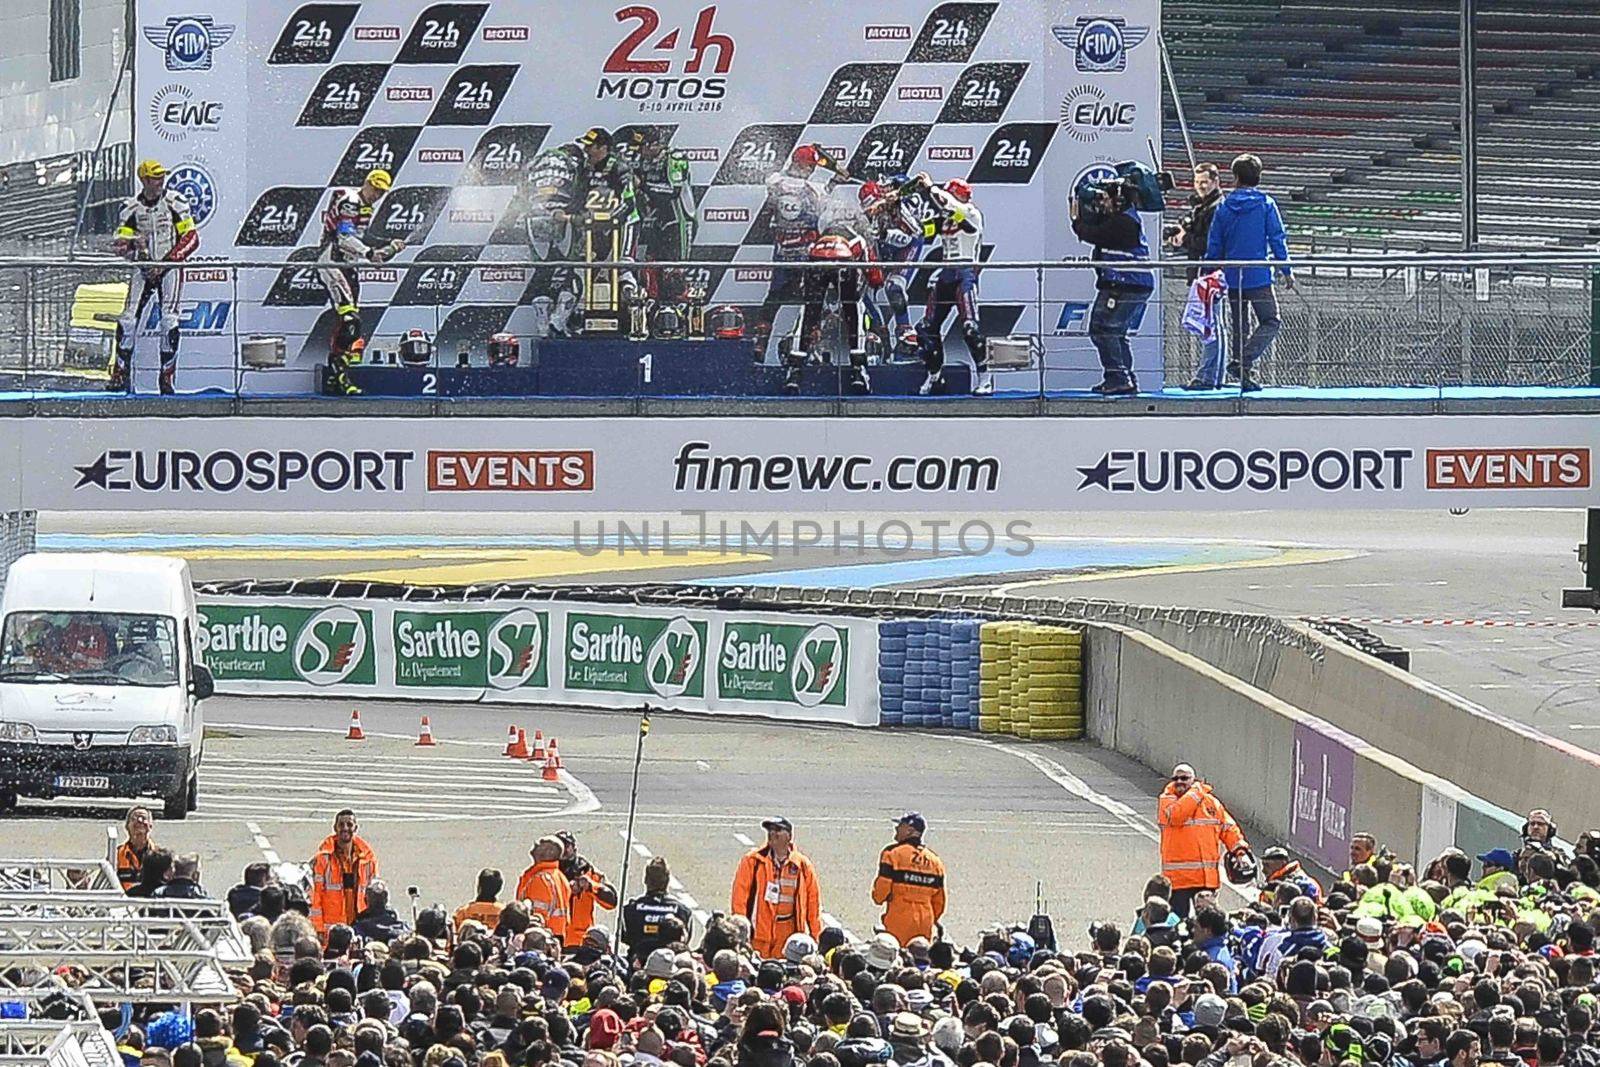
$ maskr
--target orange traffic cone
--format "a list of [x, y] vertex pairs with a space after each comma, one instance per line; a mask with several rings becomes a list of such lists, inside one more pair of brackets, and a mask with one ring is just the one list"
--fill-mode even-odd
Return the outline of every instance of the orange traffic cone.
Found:
[[508, 725], [508, 737], [502, 755], [508, 757], [513, 756], [516, 748], [518, 736], [518, 728], [514, 725]]
[[435, 747], [436, 743], [433, 737], [429, 716], [424, 715], [421, 719], [419, 738], [415, 743], [415, 747]]
[[549, 744], [547, 756], [543, 766], [542, 779], [546, 781], [559, 781], [559, 771], [562, 765], [556, 740], [553, 736]]
[[356, 741], [365, 740], [365, 737], [359, 713], [359, 709], [352, 709], [350, 724], [347, 732], [346, 739]]
[[541, 765], [546, 761], [546, 744], [541, 730], [536, 729], [531, 750], [527, 757], [531, 761]]
[[529, 754], [525, 730], [520, 727], [512, 727], [516, 739], [511, 743], [506, 754], [512, 758], [527, 759]]

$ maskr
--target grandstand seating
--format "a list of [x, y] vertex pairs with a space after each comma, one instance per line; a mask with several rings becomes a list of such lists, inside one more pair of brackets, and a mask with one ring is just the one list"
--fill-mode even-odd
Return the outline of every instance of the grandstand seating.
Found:
[[[1267, 165], [1266, 187], [1279, 196], [1294, 241], [1301, 249], [1384, 248], [1445, 252], [1460, 248], [1459, 0], [1166, 0], [1162, 25], [1198, 158], [1225, 164], [1240, 151], [1255, 151]], [[1573, 249], [1593, 246], [1600, 235], [1600, 190], [1592, 180], [1600, 158], [1594, 115], [1600, 102], [1600, 8], [1590, 0], [1480, 0], [1477, 29], [1480, 231], [1484, 248]], [[1164, 158], [1180, 175], [1180, 193], [1186, 193], [1183, 138], [1169, 99], [1164, 138]]]

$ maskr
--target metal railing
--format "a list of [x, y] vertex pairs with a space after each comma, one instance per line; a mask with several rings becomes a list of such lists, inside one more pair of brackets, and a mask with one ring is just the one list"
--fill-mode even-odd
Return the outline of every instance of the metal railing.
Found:
[[[1543, 252], [1515, 254], [1317, 254], [1292, 257], [1297, 287], [1276, 290], [1281, 332], [1257, 368], [1257, 379], [1267, 386], [1330, 389], [1409, 386], [1441, 392], [1455, 388], [1560, 388], [1595, 384], [1595, 358], [1591, 352], [1593, 284], [1600, 254]], [[310, 336], [322, 307], [303, 291], [295, 313], [279, 313], [288, 283], [305, 288], [313, 264], [241, 261], [189, 263], [206, 284], [187, 286], [181, 311], [189, 328], [179, 360], [179, 391], [206, 388], [233, 396], [311, 393], [327, 342]], [[126, 283], [132, 267], [110, 256], [62, 257], [0, 257], [0, 361], [0, 388], [29, 396], [102, 390], [112, 341], [115, 291], [100, 291], [99, 312], [83, 286]], [[1098, 380], [1101, 363], [1089, 329], [1095, 263], [1069, 259], [1061, 262], [988, 262], [981, 269], [985, 333], [1028, 338], [1034, 353], [1027, 364], [996, 375], [999, 393], [1014, 396], [1071, 395]], [[1159, 336], [1167, 388], [1183, 385], [1198, 373], [1205, 346], [1182, 325], [1192, 261], [1161, 259], [1146, 264], [1159, 281], [1132, 338], [1136, 354], [1153, 352]], [[401, 309], [392, 304], [377, 321], [373, 348], [393, 352], [401, 319], [444, 337], [468, 301], [417, 303], [414, 297]], [[653, 265], [711, 274], [737, 270], [747, 280], [740, 303], [749, 312], [765, 296], [760, 272], [772, 269], [836, 269], [828, 264], [698, 261]], [[398, 262], [379, 269], [393, 282], [448, 265], [466, 272], [535, 272], [551, 264], [517, 260], [448, 264], [430, 260]], [[283, 367], [250, 367], [239, 359], [239, 344], [256, 333], [284, 336], [288, 359]], [[455, 367], [464, 347], [467, 366], [484, 365], [487, 328], [435, 353], [435, 368]], [[647, 372], [620, 384], [611, 395], [649, 395]], [[521, 306], [526, 293], [519, 279], [507, 301], [476, 295], [475, 304]], [[958, 333], [946, 325], [946, 346], [951, 364], [967, 361]], [[156, 337], [145, 335], [136, 362], [153, 369]], [[524, 335], [525, 359], [538, 357], [538, 337]], [[884, 358], [915, 365], [916, 355], [900, 350]], [[939, 264], [924, 263], [916, 292]], [[639, 263], [580, 268], [638, 270]], [[780, 313], [778, 334], [797, 316]], [[912, 322], [922, 314], [914, 300]]]

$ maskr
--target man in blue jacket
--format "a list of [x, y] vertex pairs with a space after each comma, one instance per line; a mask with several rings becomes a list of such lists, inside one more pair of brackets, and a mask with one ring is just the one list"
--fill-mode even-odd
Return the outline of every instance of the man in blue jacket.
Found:
[[[1276, 201], [1258, 188], [1262, 170], [1261, 159], [1249, 153], [1234, 158], [1231, 167], [1236, 186], [1215, 210], [1209, 234], [1205, 260], [1279, 260], [1283, 265], [1276, 269], [1286, 286], [1293, 289], [1293, 277], [1288, 262], [1285, 232]], [[1228, 345], [1231, 365], [1238, 364], [1242, 392], [1258, 391], [1261, 387], [1251, 376], [1252, 367], [1270, 346], [1281, 329], [1273, 288], [1272, 267], [1224, 267], [1229, 312]], [[1222, 384], [1221, 358], [1202, 366], [1199, 378], [1219, 388]], [[1255, 328], [1245, 336], [1245, 305], [1255, 317]]]

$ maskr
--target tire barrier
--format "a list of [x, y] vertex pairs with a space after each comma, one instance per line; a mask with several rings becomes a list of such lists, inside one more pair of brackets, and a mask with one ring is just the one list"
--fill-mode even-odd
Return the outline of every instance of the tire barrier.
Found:
[[886, 620], [879, 625], [879, 696], [881, 725], [976, 730], [979, 683], [979, 621], [959, 620]]
[[1002, 733], [1033, 740], [1076, 740], [1084, 737], [1083, 686], [1083, 634], [1079, 629], [1013, 621], [984, 623], [979, 648], [979, 730], [986, 733]]

